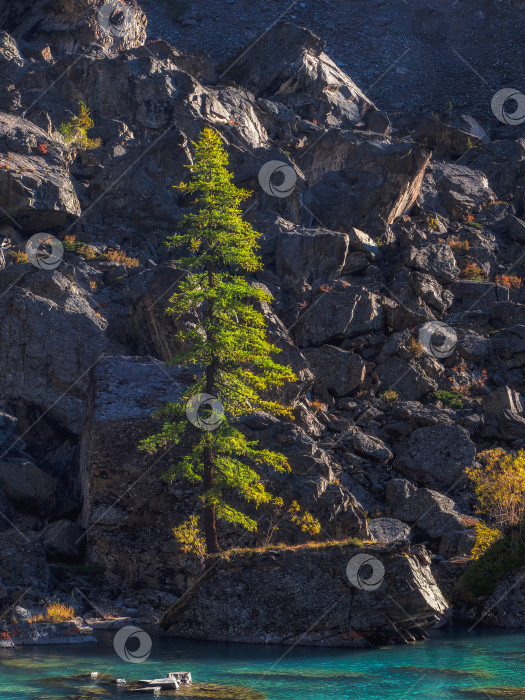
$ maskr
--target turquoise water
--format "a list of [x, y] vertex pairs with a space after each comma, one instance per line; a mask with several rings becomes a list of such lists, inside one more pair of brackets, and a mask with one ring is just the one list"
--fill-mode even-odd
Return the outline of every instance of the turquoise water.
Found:
[[[55, 677], [97, 671], [128, 680], [159, 677], [172, 670], [191, 671], [195, 681], [247, 687], [260, 691], [263, 695], [244, 693], [230, 697], [276, 700], [362, 700], [415, 698], [438, 700], [449, 698], [525, 698], [525, 633], [491, 630], [446, 630], [433, 631], [429, 641], [407, 646], [386, 647], [361, 650], [326, 649], [297, 647], [292, 650], [286, 647], [193, 642], [163, 637], [152, 632], [153, 646], [149, 659], [141, 664], [125, 663], [114, 653], [112, 632], [99, 633], [97, 644], [23, 647], [16, 650], [0, 649], [0, 700], [74, 698], [95, 698], [88, 689], [91, 680], [66, 679], [60, 687]], [[134, 692], [125, 695], [116, 688], [102, 693], [99, 697], [134, 697], [140, 700], [153, 697], [151, 693]], [[508, 691], [509, 686], [522, 689]]]

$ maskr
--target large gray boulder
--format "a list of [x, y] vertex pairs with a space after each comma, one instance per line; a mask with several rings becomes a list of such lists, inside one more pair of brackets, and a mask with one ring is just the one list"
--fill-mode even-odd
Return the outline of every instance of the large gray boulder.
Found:
[[432, 540], [441, 538], [448, 532], [460, 529], [464, 522], [464, 516], [456, 508], [454, 501], [436, 491], [424, 488], [416, 489], [408, 482], [403, 484], [404, 480], [396, 479], [388, 484], [386, 492], [386, 499], [393, 517], [405, 522], [410, 523], [419, 530], [425, 532]]
[[413, 361], [410, 362], [396, 355], [390, 357], [382, 363], [376, 366], [374, 371], [380, 383], [381, 391], [392, 390], [396, 391], [401, 398], [410, 401], [417, 401], [430, 391], [437, 389], [437, 384], [435, 380], [428, 376], [420, 366], [420, 365]]
[[434, 168], [434, 177], [443, 205], [450, 216], [457, 218], [465, 217], [475, 206], [488, 203], [496, 198], [490, 186], [487, 176], [483, 172], [461, 164], [441, 163]]
[[385, 137], [377, 137], [357, 132], [332, 130], [322, 139], [312, 138], [301, 160], [301, 167], [311, 186], [303, 194], [303, 201], [314, 216], [330, 229], [346, 232], [355, 227], [372, 235], [383, 235], [387, 233], [387, 227], [412, 206], [418, 196], [426, 166], [430, 157], [430, 151], [413, 142], [394, 142]]
[[55, 506], [56, 500], [55, 496], [56, 486], [56, 480], [50, 475], [30, 462], [21, 460], [17, 461], [0, 461], [0, 486], [15, 506], [26, 512], [43, 516], [49, 515]]
[[319, 348], [311, 348], [303, 350], [303, 354], [306, 358], [315, 377], [314, 390], [325, 401], [328, 395], [339, 397], [345, 396], [361, 385], [365, 378], [366, 366], [362, 358], [356, 354], [331, 345], [324, 345]]
[[476, 539], [476, 534], [474, 528], [465, 528], [458, 530], [453, 530], [445, 533], [440, 542], [439, 551], [439, 555], [447, 559], [451, 559], [455, 557], [461, 557], [470, 558]]
[[399, 540], [406, 540], [410, 535], [410, 527], [406, 523], [394, 518], [376, 518], [368, 521], [368, 528], [372, 540], [386, 544], [390, 544]]
[[[300, 291], [307, 285], [316, 288], [322, 283], [331, 283], [340, 273], [345, 262], [348, 248], [348, 238], [347, 234], [321, 229], [312, 229], [294, 226], [280, 218], [275, 225], [275, 233], [271, 227], [276, 269], [276, 273], [282, 282], [282, 287], [287, 291], [300, 295]], [[265, 259], [268, 255], [270, 246], [266, 242], [270, 236], [265, 235]]]
[[445, 243], [433, 243], [418, 248], [414, 246], [410, 246], [405, 252], [405, 263], [410, 267], [435, 277], [437, 281], [443, 284], [453, 282], [459, 275], [459, 270], [453, 253], [449, 245]]
[[290, 107], [303, 118], [320, 124], [350, 128], [363, 119], [369, 119], [371, 131], [381, 126], [381, 131], [387, 130], [389, 123], [385, 116], [381, 121], [374, 105], [355, 84], [323, 51], [327, 42], [306, 29], [282, 20], [258, 37], [258, 41], [250, 45], [249, 51], [242, 52], [233, 62], [229, 77], [233, 77], [259, 97], [274, 99]]
[[355, 286], [350, 286], [341, 292], [327, 292], [318, 297], [308, 306], [303, 309], [293, 329], [293, 333], [296, 342], [299, 347], [317, 346], [332, 342], [336, 339], [342, 340], [347, 337], [353, 337], [374, 330], [381, 330], [383, 323], [383, 314], [379, 296], [363, 288]]
[[[423, 630], [439, 620], [448, 607], [432, 575], [422, 548], [413, 552], [407, 544], [389, 548], [371, 545], [360, 547], [342, 544], [296, 550], [277, 549], [246, 556], [241, 553], [219, 560], [200, 584], [179, 599], [160, 621], [169, 635], [186, 638], [272, 644], [356, 647], [373, 643], [404, 642], [421, 637]], [[358, 585], [370, 576], [363, 558], [376, 568], [379, 576], [370, 591], [351, 583], [345, 571], [350, 571]]]
[[0, 398], [12, 401], [24, 401], [46, 412], [49, 417], [76, 434], [80, 433], [89, 370], [105, 352], [118, 345], [107, 338], [105, 334], [108, 324], [100, 313], [96, 313], [80, 286], [70, 281], [63, 272], [73, 272], [62, 263], [63, 268], [51, 271], [38, 270], [31, 265], [21, 269], [16, 265], [0, 271], [0, 312], [4, 320], [0, 342], [0, 363], [5, 369], [0, 390]]
[[444, 425], [439, 426], [419, 428], [412, 434], [405, 448], [397, 458], [395, 463], [396, 468], [419, 485], [433, 485], [451, 487], [461, 478], [466, 468], [472, 466], [476, 453], [476, 448], [466, 429], [455, 425], [449, 426]]

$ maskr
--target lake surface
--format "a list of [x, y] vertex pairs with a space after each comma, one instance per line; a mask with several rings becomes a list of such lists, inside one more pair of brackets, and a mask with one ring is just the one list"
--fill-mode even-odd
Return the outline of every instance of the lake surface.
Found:
[[[525, 698], [525, 633], [483, 629], [470, 632], [458, 628], [432, 631], [431, 640], [412, 645], [355, 650], [285, 647], [194, 642], [163, 637], [151, 631], [153, 643], [151, 654], [147, 661], [139, 664], [122, 661], [113, 649], [113, 632], [97, 633], [98, 644], [21, 647], [16, 650], [0, 649], [0, 700], [80, 698], [134, 697], [140, 700], [152, 697], [152, 693], [137, 692], [124, 694], [116, 687], [97, 696], [91, 680], [64, 678], [76, 674], [109, 673], [127, 680], [162, 677], [169, 671], [182, 670], [191, 672], [195, 681], [248, 687], [261, 693], [224, 696], [243, 699], [251, 697], [272, 700], [344, 700], [413, 698], [439, 700], [449, 698]], [[60, 684], [56, 676], [65, 679]]]

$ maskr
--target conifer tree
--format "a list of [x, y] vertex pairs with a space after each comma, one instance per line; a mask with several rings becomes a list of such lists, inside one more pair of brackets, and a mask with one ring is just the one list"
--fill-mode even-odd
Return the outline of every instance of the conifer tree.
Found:
[[[277, 363], [271, 357], [281, 351], [266, 339], [266, 321], [256, 305], [271, 300], [271, 296], [244, 278], [263, 266], [257, 255], [259, 234], [242, 217], [241, 203], [250, 196], [248, 191], [236, 187], [228, 170], [228, 157], [218, 133], [207, 127], [195, 145], [195, 157], [189, 181], [176, 186], [179, 191], [195, 197], [196, 210], [182, 218], [180, 231], [168, 239], [168, 244], [184, 249], [188, 254], [179, 261], [188, 271], [177, 292], [171, 297], [168, 311], [176, 317], [199, 319], [188, 329], [178, 333], [177, 338], [186, 347], [172, 361], [195, 369], [195, 381], [179, 400], [163, 409], [165, 419], [161, 432], [145, 440], [140, 446], [152, 453], [179, 443], [190, 428], [186, 411], [196, 395], [207, 394], [216, 400], [204, 423], [218, 424], [215, 429], [201, 430], [185, 456], [172, 465], [164, 476], [170, 482], [183, 478], [200, 484], [204, 516], [204, 536], [207, 553], [219, 552], [215, 519], [220, 518], [253, 531], [258, 527], [256, 521], [228, 503], [228, 495], [234, 492], [257, 507], [263, 504], [282, 505], [282, 499], [274, 497], [264, 488], [258, 469], [265, 464], [280, 472], [290, 471], [290, 467], [284, 455], [267, 449], [260, 449], [255, 441], [249, 441], [235, 425], [235, 418], [261, 410], [276, 416], [291, 417], [290, 409], [266, 397], [271, 390], [296, 379], [291, 368]], [[305, 531], [317, 533], [321, 527], [310, 514], [304, 513], [294, 521]], [[173, 530], [189, 552], [188, 533], [196, 532], [194, 521]]]

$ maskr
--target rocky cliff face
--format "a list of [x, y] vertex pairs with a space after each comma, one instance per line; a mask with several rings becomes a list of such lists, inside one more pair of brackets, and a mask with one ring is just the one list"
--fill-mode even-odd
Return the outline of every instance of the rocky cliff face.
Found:
[[[1, 11], [5, 30], [0, 35], [0, 304], [2, 311], [0, 412], [0, 560], [17, 562], [3, 577], [0, 595], [6, 605], [29, 586], [35, 595], [68, 595], [79, 584], [93, 597], [114, 601], [125, 595], [158, 609], [196, 583], [201, 571], [176, 550], [171, 530], [198, 502], [190, 484], [164, 485], [159, 478], [176, 452], [153, 460], [135, 449], [141, 438], [155, 430], [154, 409], [179, 394], [187, 381], [180, 369], [165, 364], [177, 348], [173, 337], [177, 325], [163, 311], [183, 274], [165, 240], [190, 205], [171, 186], [187, 176], [192, 141], [205, 125], [217, 129], [224, 140], [237, 183], [253, 191], [245, 215], [261, 233], [264, 268], [252, 281], [269, 289], [275, 300], [264, 308], [270, 334], [300, 379], [282, 398], [293, 406], [295, 421], [278, 421], [262, 415], [241, 422], [247, 434], [286, 453], [294, 470], [288, 476], [264, 475], [285, 498], [299, 498], [322, 522], [320, 540], [375, 539], [386, 544], [375, 552], [391, 575], [389, 593], [423, 628], [445, 609], [435, 579], [449, 597], [473, 545], [474, 498], [462, 475], [479, 451], [496, 444], [513, 449], [525, 444], [523, 406], [525, 347], [524, 292], [515, 280], [524, 275], [525, 125], [504, 126], [495, 119], [482, 131], [458, 113], [386, 115], [326, 54], [324, 41], [306, 29], [281, 21], [230, 61], [227, 73], [202, 54], [184, 53], [164, 40], [145, 43], [145, 16], [133, 3], [123, 5], [121, 17], [96, 0], [58, 4], [42, 0], [30, 7], [17, 3]], [[325, 627], [308, 641], [332, 643], [354, 633], [369, 639], [409, 639], [414, 625], [402, 621], [389, 602], [348, 589], [333, 551], [322, 549], [256, 554], [250, 568], [242, 557], [221, 563], [188, 603], [177, 632], [209, 637], [265, 639], [298, 638], [315, 620], [306, 610], [321, 589], [328, 605], [340, 591], [343, 601], [332, 617], [334, 636]], [[302, 615], [265, 627], [257, 623], [247, 583], [268, 588], [275, 573], [284, 592], [275, 610], [287, 611], [294, 580], [305, 595], [294, 597]], [[90, 107], [100, 148], [84, 152], [67, 145], [57, 129], [76, 112], [80, 99]], [[51, 271], [24, 261], [26, 242], [37, 232], [66, 242], [66, 251]], [[219, 536], [223, 547], [264, 545], [272, 525], [270, 513], [258, 513], [262, 523], [255, 537], [223, 525]], [[211, 582], [230, 587], [241, 576], [237, 610], [227, 606]], [[282, 527], [278, 537], [287, 544], [304, 545], [304, 535]], [[190, 622], [207, 599], [210, 614], [192, 631]], [[320, 569], [315, 589], [301, 570], [314, 571]], [[212, 624], [222, 612], [232, 619], [224, 626]], [[74, 564], [87, 566], [80, 583]]]

